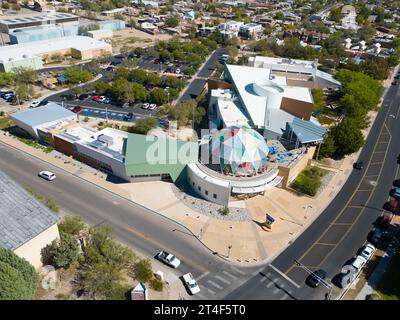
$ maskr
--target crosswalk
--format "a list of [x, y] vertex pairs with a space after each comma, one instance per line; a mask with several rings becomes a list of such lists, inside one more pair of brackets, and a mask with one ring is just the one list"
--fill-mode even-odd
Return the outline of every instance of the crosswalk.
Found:
[[[233, 290], [239, 286], [241, 281], [243, 283], [256, 274], [260, 273], [259, 271], [252, 274], [248, 274], [244, 271], [232, 266], [228, 266], [218, 272], [206, 272], [196, 278], [201, 290], [200, 293], [196, 294], [196, 299], [205, 300], [216, 300], [227, 295], [228, 292]], [[282, 277], [273, 269], [269, 269], [270, 272], [266, 272], [258, 276], [260, 284], [267, 289], [271, 293], [270, 298], [276, 300], [289, 300], [294, 299], [293, 292], [296, 288], [293, 284]]]

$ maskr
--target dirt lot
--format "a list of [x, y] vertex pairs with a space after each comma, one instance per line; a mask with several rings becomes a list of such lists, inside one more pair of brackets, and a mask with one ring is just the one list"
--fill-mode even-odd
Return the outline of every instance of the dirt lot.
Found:
[[133, 48], [140, 47], [147, 47], [151, 45], [155, 42], [159, 40], [168, 40], [172, 38], [172, 36], [167, 34], [161, 34], [153, 35], [143, 32], [139, 30], [127, 28], [123, 30], [114, 31], [113, 44], [113, 52], [120, 52], [121, 47], [126, 46]]

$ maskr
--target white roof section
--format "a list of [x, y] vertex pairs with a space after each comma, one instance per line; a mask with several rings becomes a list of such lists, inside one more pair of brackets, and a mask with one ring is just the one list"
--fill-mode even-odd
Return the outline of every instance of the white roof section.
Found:
[[[226, 65], [228, 71], [240, 96], [242, 101], [254, 124], [259, 127], [264, 127], [275, 132], [282, 133], [281, 127], [284, 129], [287, 121], [291, 122], [295, 117], [280, 109], [280, 96], [309, 103], [313, 103], [312, 94], [308, 88], [286, 86], [286, 82], [285, 78], [277, 77], [270, 79], [270, 69], [250, 67], [246, 66]], [[262, 95], [255, 92], [254, 87], [255, 83], [258, 87], [257, 92], [266, 92]]]
[[[88, 137], [76, 142], [77, 143], [94, 150], [107, 156], [115, 159], [119, 161], [123, 162], [125, 158], [124, 149], [124, 141], [129, 137], [127, 132], [110, 128], [105, 128], [105, 129], [98, 131], [89, 137]], [[103, 141], [108, 141], [108, 143], [102, 142]]]
[[249, 62], [254, 63], [261, 62], [270, 65], [274, 65], [274, 64], [278, 65], [299, 66], [312, 69], [316, 67], [315, 62], [313, 61], [296, 59], [284, 58], [280, 58], [261, 56], [257, 56], [255, 57], [251, 57], [249, 58]]
[[48, 21], [53, 21], [65, 19], [69, 19], [73, 18], [78, 19], [79, 17], [75, 15], [69, 13], [65, 13], [59, 12], [53, 11], [55, 12], [43, 13], [37, 12], [33, 14], [19, 14], [15, 16], [6, 16], [0, 17], [0, 24], [12, 25], [24, 23], [30, 23], [35, 22], [48, 23]]
[[232, 126], [235, 125], [243, 126], [244, 125], [248, 125], [248, 120], [246, 116], [241, 112], [237, 104], [231, 100], [226, 100], [218, 99], [217, 101], [217, 105], [223, 121], [226, 127]]
[[75, 119], [77, 117], [76, 114], [66, 109], [55, 103], [50, 102], [43, 106], [37, 108], [33, 108], [23, 111], [11, 114], [10, 117], [14, 120], [21, 122], [31, 127], [35, 127], [58, 121], [71, 120]]
[[62, 139], [66, 140], [72, 143], [85, 139], [87, 139], [94, 135], [97, 131], [96, 129], [88, 127], [85, 127], [81, 125], [80, 126], [70, 129], [66, 129], [65, 131], [58, 134], [56, 135], [62, 137]]
[[7, 46], [3, 46], [0, 51], [0, 62], [6, 63], [8, 62], [22, 60], [30, 57], [44, 54], [55, 51], [59, 51], [72, 48], [81, 51], [94, 50], [106, 48], [110, 46], [108, 43], [84, 36], [71, 36], [60, 38], [30, 42]]

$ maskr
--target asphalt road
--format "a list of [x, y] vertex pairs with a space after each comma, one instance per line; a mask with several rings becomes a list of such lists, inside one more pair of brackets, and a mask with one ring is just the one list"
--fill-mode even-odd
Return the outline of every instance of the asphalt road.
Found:
[[[31, 188], [40, 194], [52, 196], [57, 202], [65, 213], [82, 216], [89, 225], [108, 224], [112, 226], [118, 240], [133, 248], [133, 250], [152, 259], [159, 250], [165, 250], [174, 254], [183, 262], [177, 270], [170, 270], [178, 276], [190, 271], [197, 280], [202, 292], [192, 298], [201, 300], [218, 299], [249, 279], [258, 270], [254, 267], [242, 267], [238, 268], [229, 264], [224, 260], [204, 247], [195, 236], [179, 225], [142, 207], [111, 193], [47, 163], [8, 146], [0, 142], [0, 168], [22, 186]], [[58, 176], [56, 180], [49, 182], [37, 176], [40, 170], [50, 170]], [[182, 284], [182, 293], [185, 290]]]
[[[359, 248], [364, 244], [376, 218], [383, 212], [382, 206], [389, 198], [388, 194], [393, 180], [398, 176], [397, 156], [400, 152], [400, 145], [397, 139], [400, 135], [400, 91], [398, 86], [392, 86], [386, 94], [382, 108], [378, 115], [360, 155], [359, 159], [364, 161], [364, 169], [360, 171], [354, 170], [341, 190], [320, 216], [297, 239], [260, 273], [226, 296], [225, 299], [276, 299], [274, 292], [285, 290], [291, 299], [324, 299], [324, 295], [328, 290], [320, 286], [316, 289], [309, 288], [304, 282], [308, 274], [294, 263], [294, 258], [312, 270], [323, 269], [328, 272], [328, 281], [338, 274], [345, 263], [354, 256]], [[273, 291], [269, 282], [264, 282], [272, 277], [276, 284]]]

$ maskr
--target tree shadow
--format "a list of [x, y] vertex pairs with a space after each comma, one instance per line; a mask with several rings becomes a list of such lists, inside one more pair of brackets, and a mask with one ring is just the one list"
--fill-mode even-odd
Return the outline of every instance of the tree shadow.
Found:
[[255, 220], [251, 220], [256, 224], [264, 231], [268, 231], [268, 232], [272, 230], [268, 228], [267, 228], [264, 223], [265, 222], [260, 222]]

